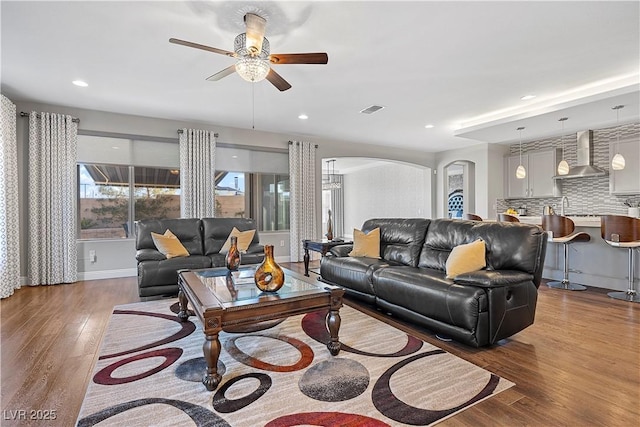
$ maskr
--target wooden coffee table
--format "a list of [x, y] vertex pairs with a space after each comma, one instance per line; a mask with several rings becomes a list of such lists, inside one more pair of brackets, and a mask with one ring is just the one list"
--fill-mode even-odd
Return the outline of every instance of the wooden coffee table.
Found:
[[[302, 275], [284, 268], [285, 284], [277, 293], [263, 293], [252, 283], [238, 285], [226, 268], [211, 268], [196, 270], [181, 270], [178, 275], [180, 311], [177, 315], [180, 321], [188, 321], [188, 303], [202, 323], [205, 337], [203, 352], [208, 367], [202, 381], [208, 391], [215, 390], [221, 380], [221, 375], [216, 371], [221, 349], [219, 334], [223, 330], [236, 332], [249, 330], [253, 327], [258, 328], [266, 322], [328, 308], [327, 321], [330, 337], [327, 347], [330, 353], [335, 356], [339, 353], [340, 345], [338, 334], [341, 321], [339, 311], [342, 306], [343, 289], [312, 280]], [[243, 266], [242, 270], [256, 268]]]

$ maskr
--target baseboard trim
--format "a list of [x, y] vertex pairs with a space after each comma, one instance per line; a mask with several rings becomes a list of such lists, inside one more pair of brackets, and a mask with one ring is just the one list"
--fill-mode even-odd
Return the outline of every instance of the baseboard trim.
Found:
[[131, 277], [137, 275], [137, 268], [129, 268], [127, 269], [104, 270], [100, 271], [78, 272], [78, 281], [93, 280], [108, 279], [124, 277]]
[[290, 256], [278, 256], [280, 257], [275, 257], [275, 259], [277, 263], [281, 263], [290, 262]]

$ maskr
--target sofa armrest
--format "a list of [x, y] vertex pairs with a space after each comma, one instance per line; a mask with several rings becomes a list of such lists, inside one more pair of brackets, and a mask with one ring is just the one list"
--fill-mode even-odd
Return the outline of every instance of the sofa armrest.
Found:
[[489, 288], [504, 287], [517, 284], [528, 281], [533, 281], [534, 277], [532, 274], [514, 270], [482, 270], [458, 275], [453, 280], [455, 284], [470, 285], [480, 287]]
[[347, 257], [350, 252], [351, 252], [353, 248], [353, 244], [347, 244], [343, 245], [340, 245], [332, 247], [327, 254], [328, 255], [332, 255], [338, 257]]
[[158, 261], [166, 260], [167, 258], [161, 253], [157, 250], [153, 249], [139, 249], [136, 253], [136, 259], [138, 262], [143, 261], [153, 260]]

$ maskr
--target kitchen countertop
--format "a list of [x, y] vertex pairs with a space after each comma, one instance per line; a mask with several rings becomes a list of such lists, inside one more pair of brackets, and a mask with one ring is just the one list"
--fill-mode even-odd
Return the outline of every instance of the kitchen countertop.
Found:
[[[576, 227], [594, 227], [601, 228], [601, 221], [600, 216], [575, 216], [567, 215], [574, 223]], [[542, 221], [542, 216], [518, 216], [520, 222], [538, 225], [541, 225]]]

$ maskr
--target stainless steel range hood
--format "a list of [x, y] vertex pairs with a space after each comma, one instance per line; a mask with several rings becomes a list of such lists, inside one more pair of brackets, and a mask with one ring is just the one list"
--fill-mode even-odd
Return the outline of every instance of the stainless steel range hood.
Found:
[[554, 179], [566, 179], [588, 177], [606, 176], [608, 172], [593, 165], [593, 130], [585, 130], [577, 133], [577, 166], [571, 167], [567, 175], [557, 175], [552, 178]]

